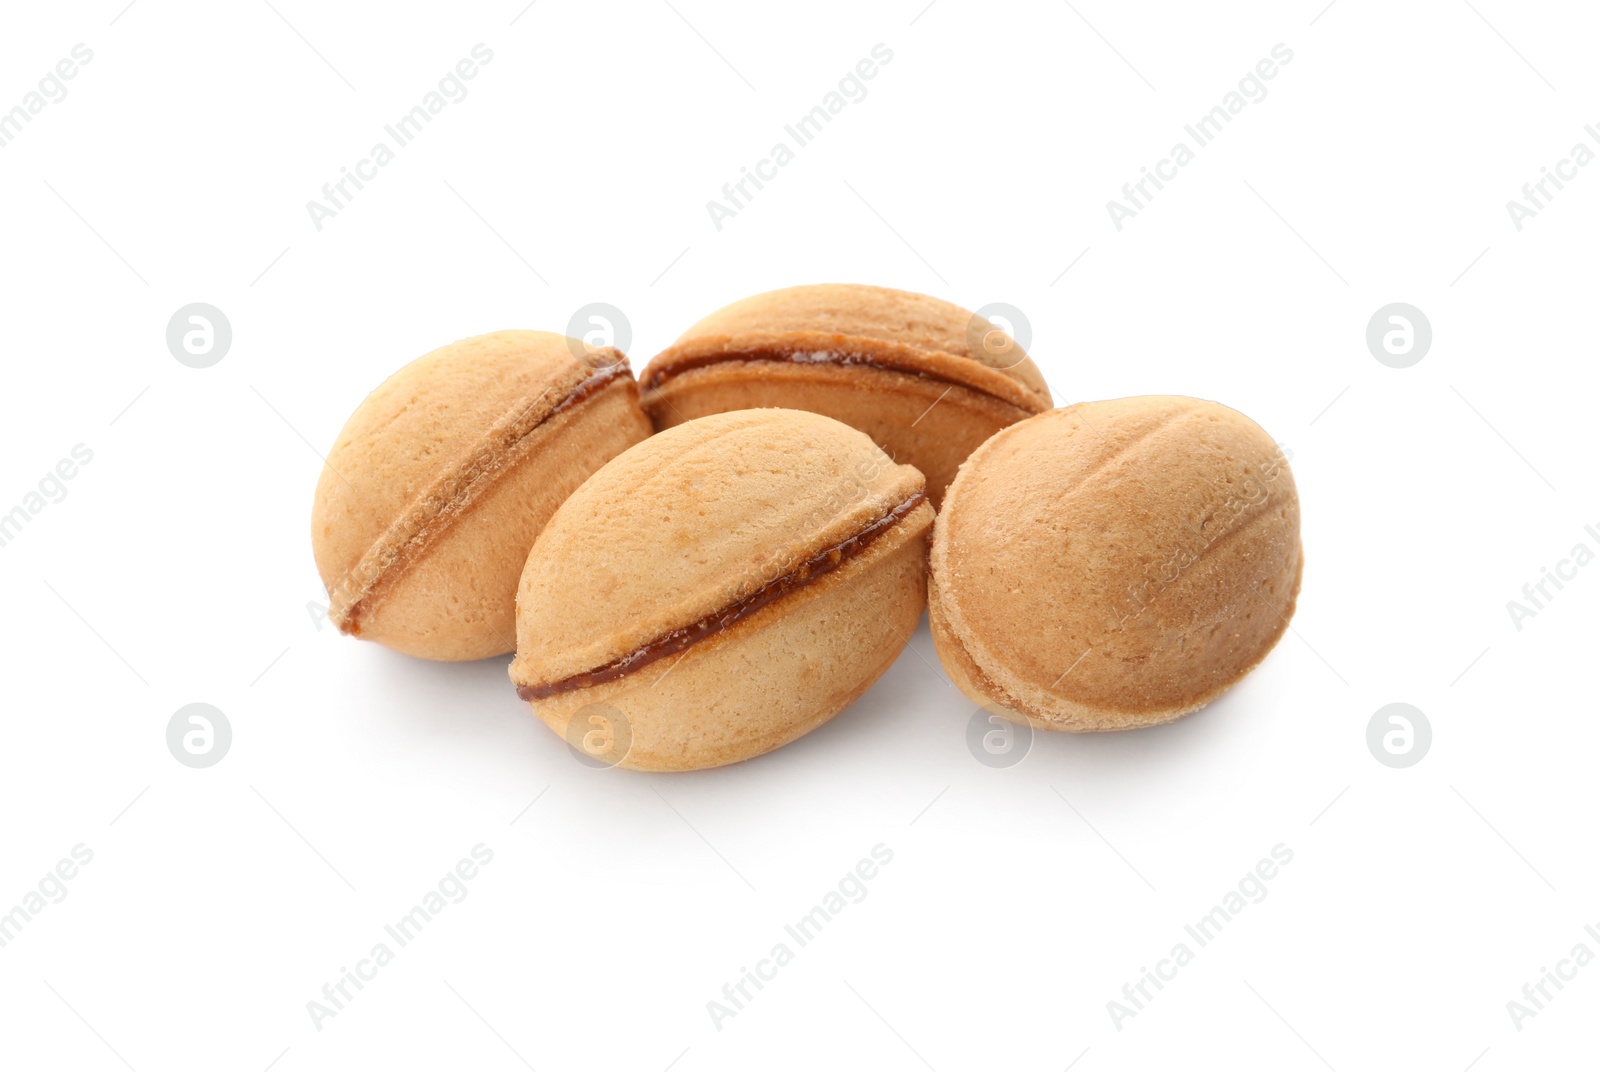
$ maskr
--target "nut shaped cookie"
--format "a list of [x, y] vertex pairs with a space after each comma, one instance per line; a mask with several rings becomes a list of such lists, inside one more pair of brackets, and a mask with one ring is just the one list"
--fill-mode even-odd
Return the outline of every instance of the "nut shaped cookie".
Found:
[[1050, 408], [1050, 394], [1038, 370], [1016, 342], [990, 322], [948, 302], [920, 294], [865, 285], [827, 284], [788, 288], [745, 298], [703, 318], [648, 364], [641, 376], [644, 405], [658, 431], [709, 414], [754, 407], [777, 406], [826, 414], [866, 433], [898, 462], [914, 465], [926, 475], [928, 495], [936, 507], [964, 457], [999, 429]]
[[535, 542], [522, 575], [517, 599], [518, 647], [509, 676], [535, 713], [591, 762], [656, 772], [718, 767], [765, 753], [818, 728], [868, 688], [894, 661], [915, 628], [924, 604], [927, 542], [933, 519], [921, 472], [893, 462], [867, 436], [825, 416], [780, 408], [722, 413], [671, 427], [611, 460], [563, 503]]
[[329, 618], [341, 630], [408, 654], [437, 660], [470, 660], [506, 653], [514, 649], [516, 587], [529, 547], [557, 506], [596, 468], [652, 432], [625, 357], [615, 350], [594, 350], [561, 335], [531, 331], [504, 331], [458, 341], [411, 362], [384, 382], [354, 411], [330, 452], [316, 490], [312, 522], [313, 552], [329, 598]]
[[929, 616], [937, 653], [953, 681], [974, 701], [1037, 727], [1074, 731], [1126, 729], [1171, 721], [1215, 699], [1261, 661], [1281, 637], [1295, 608], [1302, 568], [1299, 499], [1281, 448], [1249, 418], [1220, 404], [1181, 397], [1150, 396], [1089, 403], [1049, 412], [1002, 430], [971, 455], [950, 488], [936, 526], [930, 557]]

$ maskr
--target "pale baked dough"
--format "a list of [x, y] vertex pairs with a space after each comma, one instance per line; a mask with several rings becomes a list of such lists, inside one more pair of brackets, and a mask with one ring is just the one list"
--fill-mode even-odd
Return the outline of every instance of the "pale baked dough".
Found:
[[417, 657], [468, 661], [514, 650], [516, 584], [533, 539], [559, 504], [596, 468], [652, 432], [624, 357], [614, 350], [591, 353], [565, 336], [535, 331], [504, 331], [455, 342], [412, 362], [390, 377], [356, 409], [330, 451], [316, 491], [312, 522], [313, 552], [330, 600], [329, 617], [340, 629]]
[[[518, 650], [509, 675], [540, 718], [559, 734], [593, 705], [624, 722], [632, 744], [619, 765], [642, 770], [690, 770], [731, 763], [767, 752], [821, 725], [864, 691], [898, 657], [924, 606], [926, 548], [933, 517], [918, 470], [893, 463], [867, 436], [826, 417], [792, 410], [762, 409], [716, 415], [670, 428], [613, 459], [558, 508], [528, 555], [518, 591]], [[606, 681], [534, 695], [630, 658], [665, 638], [716, 618], [889, 518], [872, 542], [785, 590], [755, 612], [652, 661], [634, 659]]]
[[927, 476], [929, 495], [936, 507], [962, 460], [996, 430], [1050, 408], [1050, 392], [1034, 364], [1010, 336], [966, 309], [922, 294], [846, 283], [785, 288], [744, 299], [703, 318], [648, 364], [641, 376], [644, 406], [659, 430], [713, 413], [764, 406], [779, 406], [825, 414], [867, 433], [897, 461], [914, 465]]
[[1286, 461], [1272, 438], [1244, 415], [1216, 403], [1181, 397], [1149, 396], [1083, 404], [1042, 414], [1001, 431], [969, 457], [950, 488], [936, 524], [930, 559], [929, 618], [937, 653], [955, 684], [974, 700], [1041, 727], [1075, 731], [1123, 729], [1171, 721], [1215, 699], [1263, 659], [1286, 630], [1299, 591], [1302, 562], [1297, 491]]

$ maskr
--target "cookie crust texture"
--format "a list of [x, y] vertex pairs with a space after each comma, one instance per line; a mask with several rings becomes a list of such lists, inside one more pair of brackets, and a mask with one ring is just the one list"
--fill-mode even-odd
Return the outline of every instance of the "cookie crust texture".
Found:
[[660, 431], [708, 414], [773, 405], [824, 414], [865, 432], [897, 461], [922, 469], [935, 507], [965, 457], [997, 430], [1050, 408], [1050, 393], [1040, 372], [1018, 344], [994, 324], [959, 306], [925, 295], [886, 288], [849, 284], [820, 284], [771, 291], [738, 301], [703, 318], [648, 364], [641, 375], [644, 407]]
[[[776, 749], [825, 723], [868, 688], [900, 654], [924, 607], [927, 540], [934, 520], [919, 471], [895, 463], [863, 434], [812, 412], [763, 408], [715, 415], [670, 428], [611, 460], [558, 509], [530, 551], [517, 594], [518, 646], [509, 676], [536, 715], [577, 748], [593, 724], [610, 740], [626, 739], [605, 764], [652, 771], [694, 770], [732, 763]], [[665, 637], [681, 645], [651, 657]]]
[[1279, 446], [1250, 418], [1217, 403], [1172, 396], [1150, 396], [1089, 403], [1052, 411], [1004, 429], [963, 464], [936, 523], [930, 558], [929, 616], [936, 650], [952, 679], [969, 698], [1017, 721], [1067, 731], [1117, 730], [1170, 722], [1213, 701], [1261, 661], [1286, 631], [1299, 592], [1303, 560], [1298, 491]]
[[377, 388], [352, 414], [330, 451], [314, 496], [312, 549], [329, 598], [329, 619], [341, 630], [410, 655], [453, 662], [505, 654], [514, 648], [516, 586], [528, 549], [557, 506], [602, 464], [652, 433], [624, 354], [612, 349], [594, 350], [558, 334], [521, 330], [497, 332], [453, 342], [406, 365]]

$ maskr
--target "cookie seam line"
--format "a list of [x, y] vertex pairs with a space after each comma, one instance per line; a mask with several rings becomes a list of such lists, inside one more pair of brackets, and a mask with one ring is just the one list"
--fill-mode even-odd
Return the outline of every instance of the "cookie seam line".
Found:
[[[330, 593], [330, 616], [342, 633], [353, 633], [358, 619], [404, 569], [434, 545], [469, 507], [476, 503], [525, 458], [529, 439], [553, 420], [599, 395], [631, 371], [624, 356], [617, 364], [578, 381], [560, 401], [519, 431], [518, 426], [549, 392], [528, 399], [525, 395], [463, 454], [465, 464], [454, 464], [429, 483], [344, 575], [337, 591]], [[473, 460], [487, 448], [494, 456], [491, 463], [470, 476]], [[368, 572], [371, 579], [350, 592], [353, 577]]]
[[547, 684], [533, 684], [513, 680], [520, 699], [534, 701], [615, 681], [657, 661], [689, 650], [702, 642], [731, 631], [771, 605], [827, 579], [865, 555], [887, 535], [895, 531], [927, 501], [926, 490], [920, 488], [858, 532], [810, 556], [799, 565], [744, 596], [686, 626], [676, 628], [590, 670], [572, 674]]
[[[906, 375], [958, 387], [1012, 406], [1029, 414], [1044, 412], [1050, 408], [1050, 400], [1029, 386], [974, 358], [858, 336], [831, 336], [832, 341], [826, 346], [788, 345], [760, 345], [670, 358], [662, 367], [652, 368], [661, 357], [652, 360], [640, 385], [648, 396], [659, 393], [667, 383], [683, 374], [732, 362], [765, 362], [802, 367], [865, 368]], [[973, 363], [977, 367], [1001, 377], [1016, 389], [1016, 398], [968, 379], [917, 367], [914, 359], [932, 357]], [[873, 360], [872, 349], [899, 351], [905, 364], [888, 364]], [[799, 359], [796, 354], [828, 354], [826, 359]], [[1043, 406], [1038, 409], [1022, 402], [1021, 397]]]

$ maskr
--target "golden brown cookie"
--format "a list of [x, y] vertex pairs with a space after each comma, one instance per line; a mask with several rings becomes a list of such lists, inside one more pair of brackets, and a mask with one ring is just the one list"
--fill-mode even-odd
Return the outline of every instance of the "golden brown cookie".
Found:
[[625, 357], [615, 350], [594, 350], [561, 335], [530, 331], [504, 331], [458, 341], [418, 359], [391, 376], [355, 410], [331, 450], [317, 487], [312, 522], [313, 552], [329, 597], [329, 618], [345, 633], [370, 639], [407, 654], [441, 660], [470, 660], [514, 650], [516, 585], [530, 545], [553, 511], [591, 472], [652, 432]]
[[1040, 727], [1076, 731], [1123, 729], [1171, 721], [1214, 700], [1263, 659], [1286, 629], [1299, 591], [1302, 562], [1297, 491], [1284, 456], [1272, 439], [1250, 419], [1220, 404], [1181, 397], [1150, 396], [1083, 404], [1042, 414], [1003, 430], [971, 454], [949, 490], [935, 529], [930, 559], [929, 614], [936, 650], [951, 679], [973, 700]]
[[863, 692], [899, 655], [924, 605], [926, 548], [933, 517], [918, 470], [894, 463], [863, 434], [822, 415], [765, 408], [716, 415], [672, 427], [614, 458], [559, 507], [529, 553], [517, 597], [518, 644], [510, 678], [538, 716], [594, 762], [642, 770], [675, 771], [713, 767], [761, 755], [820, 726]]
[[1050, 394], [1038, 370], [1016, 342], [990, 322], [948, 302], [920, 294], [863, 285], [829, 284], [788, 288], [746, 298], [705, 317], [649, 363], [642, 374], [643, 404], [659, 431], [708, 414], [775, 405], [828, 415], [866, 433], [898, 462], [911, 464], [926, 474], [928, 494], [936, 507], [964, 457], [999, 429], [1050, 408]]

